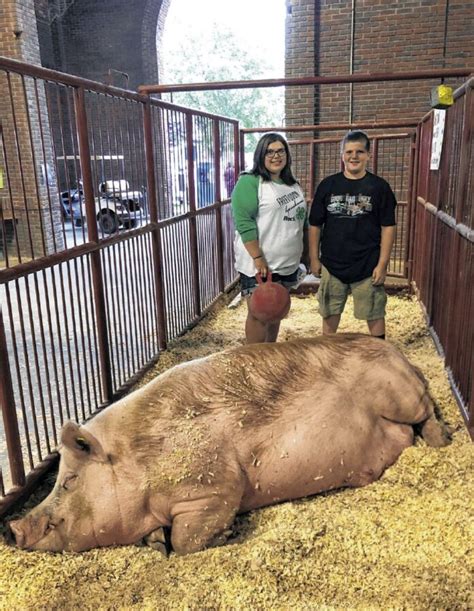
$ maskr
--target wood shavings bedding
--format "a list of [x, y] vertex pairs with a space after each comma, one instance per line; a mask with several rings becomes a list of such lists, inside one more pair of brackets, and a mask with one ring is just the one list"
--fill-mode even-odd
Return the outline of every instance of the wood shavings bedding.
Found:
[[[474, 535], [473, 512], [474, 450], [451, 392], [441, 360], [428, 333], [418, 302], [406, 296], [389, 296], [386, 334], [428, 378], [431, 392], [444, 419], [453, 429], [453, 444], [443, 449], [432, 449], [419, 438], [377, 482], [362, 489], [346, 489], [267, 508], [237, 517], [229, 545], [182, 557], [165, 558], [151, 548], [135, 546], [94, 550], [79, 554], [55, 554], [19, 551], [0, 542], [0, 609], [200, 609], [204, 608], [263, 609], [473, 609]], [[200, 325], [173, 343], [141, 384], [174, 364], [242, 343], [246, 306], [242, 302], [237, 309], [217, 308]], [[292, 297], [292, 312], [282, 324], [280, 341], [319, 334], [321, 323], [314, 296]], [[353, 319], [350, 301], [341, 324], [341, 331], [365, 331], [365, 324]]]

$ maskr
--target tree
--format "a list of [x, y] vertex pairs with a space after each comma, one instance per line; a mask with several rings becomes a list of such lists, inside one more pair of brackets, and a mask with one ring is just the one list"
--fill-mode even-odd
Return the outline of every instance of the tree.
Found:
[[[257, 60], [250, 50], [239, 41], [233, 31], [215, 23], [210, 36], [204, 36], [189, 27], [183, 27], [179, 39], [169, 40], [161, 52], [162, 64], [162, 81], [166, 84], [238, 80], [250, 80], [268, 77], [271, 67], [268, 63]], [[259, 88], [261, 89], [221, 90], [198, 92], [174, 93], [171, 99], [174, 103], [225, 116], [239, 120], [242, 127], [277, 126], [283, 124], [284, 105], [283, 88]], [[246, 151], [254, 150], [257, 138], [253, 136], [246, 139]]]

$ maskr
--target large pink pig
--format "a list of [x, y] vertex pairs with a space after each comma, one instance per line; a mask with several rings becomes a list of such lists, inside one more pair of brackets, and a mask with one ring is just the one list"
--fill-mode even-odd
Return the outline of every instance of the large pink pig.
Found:
[[164, 540], [162, 527], [170, 527], [172, 548], [180, 554], [198, 551], [218, 542], [240, 512], [341, 487], [357, 487], [372, 483], [414, 440], [413, 424], [419, 424], [422, 435], [430, 445], [443, 446], [447, 440], [433, 413], [433, 405], [421, 374], [391, 344], [365, 335], [341, 334], [332, 337], [273, 344], [258, 344], [241, 347], [176, 366], [107, 409], [85, 425], [66, 424], [61, 434], [61, 460], [56, 484], [50, 495], [24, 518], [9, 523], [17, 545], [25, 549], [82, 551], [94, 547], [136, 543], [144, 537], [159, 548]]

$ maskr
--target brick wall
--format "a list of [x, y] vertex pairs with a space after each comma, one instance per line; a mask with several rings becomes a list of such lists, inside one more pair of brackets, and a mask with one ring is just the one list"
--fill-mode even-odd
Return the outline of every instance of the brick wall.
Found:
[[[32, 79], [24, 79], [14, 74], [8, 75], [0, 69], [0, 121], [2, 125], [3, 142], [0, 162], [5, 179], [0, 195], [4, 223], [9, 224], [8, 231], [14, 230], [22, 258], [32, 258], [47, 254], [62, 246], [61, 236], [54, 243], [53, 224], [58, 221], [60, 213], [44, 88], [40, 81], [35, 83]], [[2, 26], [0, 33], [0, 54], [29, 63], [40, 64], [40, 59], [35, 11], [33, 0], [2, 0], [0, 7], [0, 19]], [[49, 207], [53, 201], [53, 210]]]
[[[316, 8], [314, 4], [303, 0], [287, 0], [287, 13], [285, 33], [286, 42], [285, 65], [285, 73], [287, 77], [313, 76], [317, 70], [315, 51], [315, 30]], [[287, 125], [296, 124], [302, 125], [314, 123], [314, 87], [289, 88], [286, 93], [287, 99], [285, 118]], [[288, 103], [290, 99], [292, 104]]]
[[[465, 0], [450, 0], [445, 44], [445, 0], [354, 0], [287, 0], [286, 39], [287, 54], [286, 77], [314, 75], [329, 76], [355, 73], [412, 71], [442, 67], [461, 67], [474, 66], [474, 49], [472, 34], [474, 30], [474, 9], [472, 3]], [[429, 96], [432, 87], [439, 84], [439, 80], [379, 83], [328, 85], [311, 88], [286, 89], [286, 111], [287, 125], [331, 122], [370, 121], [407, 117], [421, 117], [430, 109]], [[409, 157], [406, 145], [399, 141], [387, 141], [379, 150], [379, 163], [377, 172], [391, 183], [399, 199], [395, 256], [398, 266], [406, 241], [406, 222], [405, 207]], [[314, 146], [315, 187], [325, 175], [338, 170], [333, 149], [328, 146]], [[300, 176], [308, 172], [308, 159], [300, 159], [298, 171]], [[343, 131], [314, 134], [320, 137], [342, 135]], [[447, 79], [446, 83], [456, 86], [464, 79]], [[351, 42], [352, 23], [355, 36]], [[402, 268], [395, 268], [391, 271], [402, 272]], [[444, 45], [446, 60], [442, 60]], [[351, 68], [351, 49], [353, 53], [353, 64]]]
[[[443, 55], [446, 0], [399, 0], [395, 3], [391, 0], [355, 0], [354, 52], [353, 72], [385, 72], [408, 71], [443, 67]], [[310, 74], [325, 76], [350, 73], [351, 29], [351, 0], [288, 0], [291, 9], [287, 16], [287, 55], [286, 76], [304, 76]], [[313, 110], [314, 122], [372, 120], [406, 116], [422, 116], [429, 108], [429, 91], [439, 80], [396, 83], [354, 84], [352, 109], [350, 103], [350, 85], [328, 85], [315, 88], [312, 105], [309, 97], [303, 100], [293, 96], [293, 90], [288, 90], [286, 101], [287, 122], [305, 123]], [[450, 0], [446, 44], [446, 67], [465, 67], [474, 64], [474, 46], [472, 40], [474, 28], [474, 11], [471, 1]], [[457, 86], [461, 80], [447, 79], [447, 83]], [[308, 48], [313, 42], [313, 57], [309, 56]]]
[[[41, 54], [43, 65], [56, 68], [66, 72], [101, 82], [107, 82], [110, 68], [113, 85], [135, 89], [140, 84], [157, 82], [159, 73], [156, 38], [162, 32], [170, 0], [109, 0], [105, 3], [94, 0], [75, 0], [62, 15], [52, 21], [45, 9], [45, 0], [35, 0], [36, 10], [39, 27]], [[125, 73], [129, 75], [128, 86], [126, 78], [118, 73]]]
[[[445, 22], [445, 0], [362, 0], [291, 0], [287, 0], [286, 39], [287, 53], [286, 76], [291, 77], [312, 75], [329, 76], [351, 74], [351, 47], [353, 47], [353, 73], [398, 72], [444, 67], [461, 67], [474, 66], [474, 46], [472, 40], [474, 13], [472, 1], [450, 0], [447, 29], [445, 63], [443, 57]], [[430, 108], [429, 93], [439, 80], [378, 83], [329, 85], [301, 88], [301, 95], [296, 88], [287, 88], [285, 101], [287, 125], [312, 123], [372, 121], [406, 117], [422, 117]], [[315, 185], [327, 172], [327, 168], [335, 163], [329, 147], [314, 146]], [[390, 182], [393, 178], [389, 163], [378, 169]], [[318, 132], [315, 137], [343, 136], [342, 132]], [[456, 86], [464, 79], [447, 79], [446, 83]], [[400, 169], [407, 175], [408, 156]], [[309, 172], [301, 159], [300, 172]], [[354, 15], [354, 38], [351, 44], [351, 32]]]

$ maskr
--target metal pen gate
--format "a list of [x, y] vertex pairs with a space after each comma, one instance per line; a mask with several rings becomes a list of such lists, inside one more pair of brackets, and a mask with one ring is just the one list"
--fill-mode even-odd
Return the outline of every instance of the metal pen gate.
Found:
[[[234, 279], [232, 248], [233, 230], [228, 197], [240, 167], [245, 132], [285, 131], [310, 133], [306, 142], [291, 138], [296, 173], [305, 187], [308, 202], [320, 177], [339, 170], [339, 138], [311, 138], [312, 134], [347, 129], [349, 125], [327, 125], [239, 130], [237, 121], [172, 105], [144, 96], [0, 57], [0, 169], [4, 169], [4, 185], [0, 179], [0, 395], [4, 429], [0, 429], [0, 515], [21, 495], [30, 491], [51, 460], [61, 423], [67, 418], [84, 420], [119, 396], [157, 359], [166, 342], [189, 328]], [[449, 267], [429, 249], [432, 219], [412, 206], [420, 193], [427, 199], [432, 175], [425, 165], [431, 132], [417, 121], [406, 120], [354, 125], [350, 128], [373, 130], [373, 170], [389, 180], [399, 201], [397, 242], [390, 265], [390, 275], [412, 281], [436, 308], [431, 315], [444, 344], [454, 346], [451, 337], [452, 322], [443, 315], [446, 298], [440, 292], [434, 270], [449, 274]], [[443, 194], [442, 178], [458, 188], [458, 208], [473, 185], [466, 178], [472, 166], [469, 113], [472, 109], [472, 79], [447, 115], [452, 144], [462, 141], [459, 178], [445, 157], [436, 192]], [[465, 357], [473, 329], [469, 316], [461, 322], [469, 329], [466, 335], [456, 332], [457, 343], [447, 355], [453, 362], [453, 380], [461, 380], [461, 398], [469, 403], [472, 423], [471, 357]], [[456, 214], [456, 251], [465, 266], [462, 277], [472, 277], [472, 220], [467, 203], [465, 219]], [[311, 78], [315, 83], [422, 78], [418, 75], [353, 75], [349, 77]], [[425, 202], [425, 209], [445, 223], [438, 236], [441, 244], [452, 227], [450, 215]], [[472, 283], [467, 282], [461, 311], [472, 311]], [[448, 300], [454, 301], [454, 284]], [[457, 347], [461, 357], [452, 357]]]
[[238, 121], [168, 104], [133, 93], [0, 57], [0, 84], [3, 93], [0, 104], [0, 165], [4, 182], [0, 190], [0, 397], [3, 417], [0, 427], [0, 514], [22, 493], [28, 491], [51, 461], [62, 424], [67, 418], [82, 422], [124, 393], [158, 357], [168, 342], [192, 326], [235, 279], [232, 248], [233, 230], [228, 194], [228, 166], [238, 173]]

